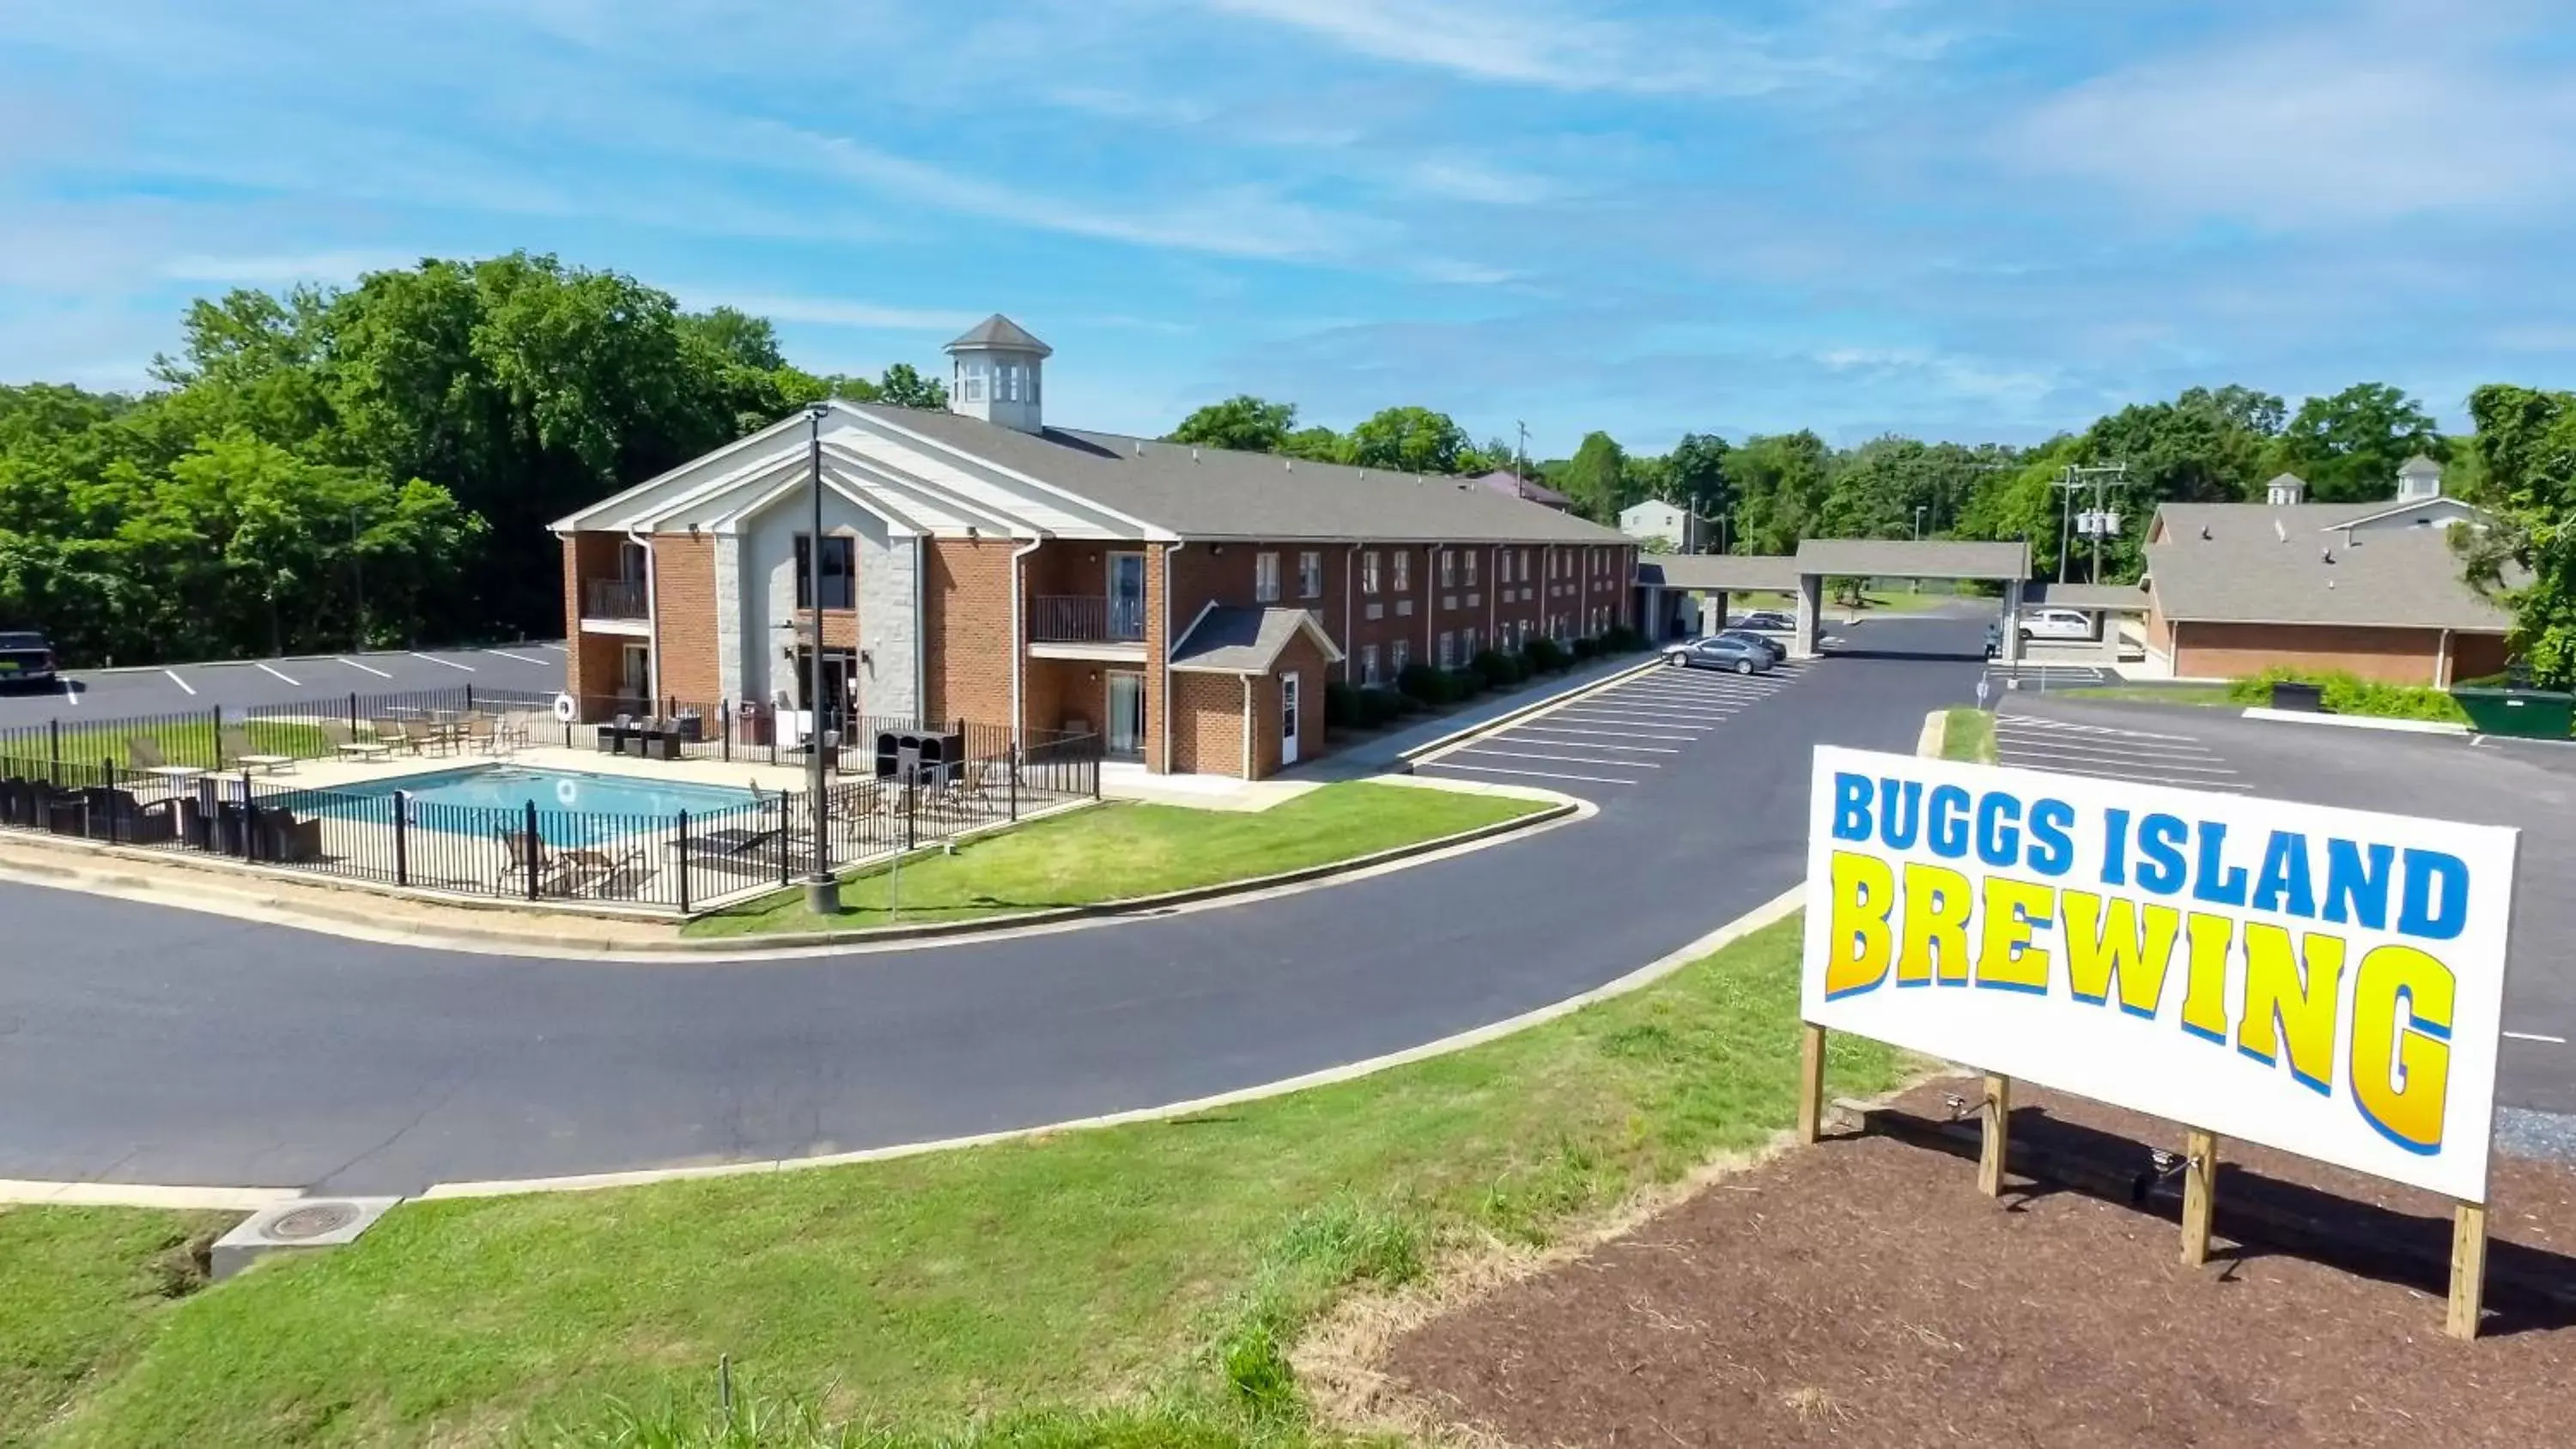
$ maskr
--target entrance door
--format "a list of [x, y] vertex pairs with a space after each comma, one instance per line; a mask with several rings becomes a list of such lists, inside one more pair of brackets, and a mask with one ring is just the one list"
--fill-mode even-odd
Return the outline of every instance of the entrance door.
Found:
[[1281, 747], [1281, 763], [1283, 767], [1297, 762], [1299, 758], [1300, 680], [1296, 673], [1281, 675], [1282, 724]]
[[[851, 710], [851, 690], [856, 668], [855, 655], [849, 650], [831, 649], [825, 651], [822, 659], [823, 673], [819, 729], [847, 731]], [[796, 696], [812, 709], [816, 701], [805, 699], [812, 686], [813, 657], [810, 648], [799, 648], [797, 657], [795, 686]]]
[[650, 691], [650, 659], [648, 646], [639, 644], [624, 644], [621, 649], [618, 697], [621, 705], [642, 706]]
[[1107, 676], [1108, 696], [1106, 731], [1106, 752], [1112, 755], [1132, 757], [1143, 754], [1145, 735], [1145, 682], [1142, 674], [1113, 672]]
[[1107, 638], [1113, 641], [1141, 641], [1145, 636], [1145, 556], [1139, 552], [1113, 552], [1108, 555], [1108, 572]]

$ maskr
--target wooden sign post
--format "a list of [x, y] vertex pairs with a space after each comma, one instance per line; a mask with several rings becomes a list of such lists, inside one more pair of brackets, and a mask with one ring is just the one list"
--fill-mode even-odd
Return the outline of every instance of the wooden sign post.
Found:
[[1980, 1109], [1981, 1125], [1981, 1144], [1978, 1179], [1980, 1191], [1990, 1197], [1999, 1197], [2002, 1191], [2008, 1153], [2011, 1082], [2007, 1077], [1990, 1073], [1985, 1075]]
[[1825, 1028], [1812, 1024], [1802, 1024], [1801, 1081], [1798, 1105], [1798, 1135], [1801, 1144], [1812, 1145], [1820, 1141], [1824, 1104]]
[[2473, 1340], [2479, 1334], [2487, 1241], [2485, 1205], [2461, 1202], [2456, 1204], [2446, 1331], [2450, 1337]]
[[2182, 1214], [2182, 1263], [2189, 1268], [2206, 1264], [2212, 1233], [2215, 1201], [2214, 1192], [2217, 1157], [2217, 1136], [2195, 1128], [2187, 1129]]

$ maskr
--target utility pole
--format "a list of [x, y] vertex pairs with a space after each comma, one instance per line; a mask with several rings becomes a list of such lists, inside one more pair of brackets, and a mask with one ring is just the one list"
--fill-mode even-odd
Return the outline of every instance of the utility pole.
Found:
[[2093, 492], [2092, 506], [2083, 517], [2081, 532], [2092, 539], [2091, 582], [2099, 584], [2102, 538], [2116, 531], [2114, 520], [2104, 507], [2104, 488], [2107, 481], [2115, 479], [2125, 480], [2126, 468], [2124, 464], [2091, 467], [2067, 465], [2056, 485], [2063, 489], [2060, 546], [2060, 583], [2067, 582], [2071, 567], [2071, 544], [2076, 531], [2071, 508], [2074, 492], [2090, 482]]
[[1927, 507], [1919, 504], [1914, 507], [1914, 539], [1918, 542], [1922, 539], [1924, 515]]
[[824, 653], [823, 616], [823, 486], [820, 426], [830, 409], [817, 404], [808, 410], [810, 426], [811, 534], [807, 550], [807, 595], [813, 621], [807, 700], [808, 711], [809, 793], [814, 834], [812, 870], [805, 882], [806, 903], [810, 912], [825, 915], [838, 914], [840, 903], [837, 879], [831, 874], [828, 841], [829, 814], [823, 752]]
[[1526, 483], [1528, 429], [1525, 422], [1516, 420], [1517, 440], [1517, 450], [1515, 458], [1515, 476], [1516, 482]]

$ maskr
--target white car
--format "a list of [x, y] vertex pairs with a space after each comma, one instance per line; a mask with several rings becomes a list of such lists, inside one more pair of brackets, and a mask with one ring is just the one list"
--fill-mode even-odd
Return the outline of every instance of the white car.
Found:
[[2021, 639], [2089, 640], [2094, 637], [2092, 622], [2089, 616], [2078, 610], [2058, 608], [2043, 608], [2028, 612], [2021, 617], [2018, 632]]
[[1780, 611], [1758, 610], [1738, 615], [1730, 620], [1727, 627], [1762, 632], [1794, 633], [1796, 628], [1795, 616]]

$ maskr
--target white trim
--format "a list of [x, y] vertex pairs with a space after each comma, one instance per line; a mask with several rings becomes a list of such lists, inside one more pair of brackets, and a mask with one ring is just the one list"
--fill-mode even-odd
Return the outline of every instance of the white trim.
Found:
[[[625, 520], [609, 510], [665, 482], [731, 453], [739, 452], [767, 441], [774, 435], [808, 420], [809, 409], [800, 408], [771, 425], [653, 476], [559, 520], [549, 526], [552, 532], [606, 531], [620, 527]], [[599, 515], [609, 515], [597, 523], [588, 521]]]
[[634, 620], [585, 617], [579, 620], [580, 633], [591, 634], [649, 638], [652, 632], [649, 620]]
[[859, 424], [903, 437], [951, 457], [965, 459], [999, 476], [1021, 482], [1075, 506], [1076, 510], [1089, 510], [1142, 531], [1145, 541], [1180, 541], [1179, 533], [1107, 506], [1085, 496], [898, 425], [886, 419], [834, 402]]

